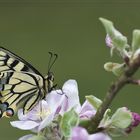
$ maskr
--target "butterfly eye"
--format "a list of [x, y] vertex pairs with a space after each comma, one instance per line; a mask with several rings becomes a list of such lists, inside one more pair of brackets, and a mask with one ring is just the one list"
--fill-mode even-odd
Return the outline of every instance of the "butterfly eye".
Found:
[[13, 109], [9, 108], [6, 110], [6, 115], [7, 117], [11, 117], [15, 114], [14, 113]]

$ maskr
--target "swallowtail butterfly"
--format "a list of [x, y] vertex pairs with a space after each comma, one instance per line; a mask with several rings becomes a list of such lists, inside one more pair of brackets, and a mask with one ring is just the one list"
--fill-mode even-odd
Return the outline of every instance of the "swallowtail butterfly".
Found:
[[[54, 88], [53, 83], [54, 78], [52, 72], [51, 74], [50, 70], [55, 61], [58, 55], [50, 53], [51, 57], [48, 66], [48, 73], [46, 77], [43, 77], [38, 70], [37, 70], [30, 64], [20, 57], [8, 50], [2, 47], [0, 47], [0, 117], [10, 117], [14, 115], [17, 111], [19, 108], [23, 108], [23, 112], [26, 113], [32, 109], [40, 100], [45, 98], [46, 94], [52, 90]], [[52, 61], [52, 59], [54, 55], [54, 59]]]

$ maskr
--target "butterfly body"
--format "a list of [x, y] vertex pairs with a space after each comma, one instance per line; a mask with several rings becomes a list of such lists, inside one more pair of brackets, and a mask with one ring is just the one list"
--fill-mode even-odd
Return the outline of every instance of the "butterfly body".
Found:
[[4, 48], [0, 47], [0, 103], [1, 101], [0, 108], [0, 117], [6, 116], [7, 117], [13, 116], [19, 108], [23, 108], [24, 113], [26, 113], [32, 109], [40, 100], [45, 98], [46, 94], [52, 90], [53, 86], [53, 75], [48, 73], [47, 77], [43, 77], [36, 69], [23, 59], [8, 50]]

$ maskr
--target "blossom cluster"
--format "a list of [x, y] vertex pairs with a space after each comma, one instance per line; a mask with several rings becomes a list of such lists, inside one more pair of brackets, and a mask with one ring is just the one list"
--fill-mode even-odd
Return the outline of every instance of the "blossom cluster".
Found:
[[[75, 80], [69, 80], [64, 83], [62, 90], [55, 90], [50, 93], [46, 96], [46, 99], [39, 102], [37, 106], [32, 109], [31, 111], [26, 114], [23, 114], [23, 110], [21, 108], [18, 112], [18, 116], [19, 120], [11, 122], [11, 125], [20, 129], [25, 130], [30, 130], [36, 134], [30, 134], [22, 137], [18, 140], [31, 140], [37, 137], [40, 137], [37, 139], [42, 140], [46, 138], [52, 140], [52, 139], [56, 140], [60, 140], [63, 138], [67, 138], [70, 140], [111, 140], [111, 138], [108, 134], [112, 132], [109, 129], [118, 129], [119, 126], [122, 131], [127, 133], [129, 128], [133, 126], [134, 124], [138, 124], [140, 121], [140, 116], [136, 114], [131, 115], [132, 113], [128, 110], [124, 108], [120, 108], [109, 120], [109, 116], [107, 117], [108, 112], [105, 115], [99, 127], [104, 127], [104, 131], [92, 134], [89, 134], [85, 127], [80, 126], [80, 122], [88, 120], [92, 117], [94, 117], [95, 114], [99, 105], [103, 102], [99, 99], [93, 96], [87, 96], [87, 98], [83, 105], [80, 104], [78, 88], [77, 83]], [[123, 122], [123, 129], [121, 125], [122, 121]], [[123, 117], [125, 116], [126, 118]], [[40, 135], [35, 135], [38, 134]], [[108, 132], [107, 131], [108, 128]]]

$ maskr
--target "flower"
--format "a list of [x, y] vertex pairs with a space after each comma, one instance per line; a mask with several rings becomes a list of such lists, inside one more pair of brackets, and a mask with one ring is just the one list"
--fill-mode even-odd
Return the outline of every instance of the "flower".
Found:
[[72, 135], [70, 140], [111, 140], [111, 138], [107, 135], [105, 133], [101, 133], [100, 131], [100, 133], [90, 134], [92, 135], [88, 134], [88, 133], [85, 128], [79, 127], [74, 127], [72, 131]]
[[46, 101], [44, 100], [43, 100], [39, 102], [37, 106], [32, 109], [31, 111], [26, 114], [23, 114], [23, 110], [21, 108], [18, 112], [18, 115], [19, 121], [16, 121], [10, 122], [13, 127], [16, 127], [23, 130], [26, 130], [39, 131], [44, 128], [44, 120], [48, 122], [48, 124], [52, 121], [54, 116], [54, 112], [52, 112], [50, 107]]
[[65, 82], [62, 88], [62, 90], [55, 90], [50, 93], [46, 96], [46, 100], [50, 106], [55, 106], [56, 110], [56, 113], [59, 114], [63, 115], [66, 111], [68, 111], [72, 108], [73, 108], [74, 106], [75, 110], [79, 110], [79, 108], [81, 108], [79, 97], [78, 86], [76, 81], [74, 80], [69, 80]]
[[[53, 91], [49, 94], [48, 95], [46, 98], [46, 100], [50, 106], [54, 105], [55, 103], [57, 107], [56, 107], [57, 112], [56, 113], [63, 115], [65, 112], [71, 110], [73, 107], [74, 109], [77, 113], [78, 113], [80, 118], [83, 119], [88, 119], [95, 115], [96, 111], [94, 107], [86, 100], [83, 104], [82, 106], [80, 103], [78, 88], [77, 82], [74, 80], [67, 80], [69, 81], [65, 82], [62, 88], [62, 90], [57, 90]], [[58, 102], [59, 100], [59, 104]], [[56, 103], [57, 101], [57, 105]]]
[[[81, 106], [80, 102], [78, 88], [77, 82], [74, 80], [69, 80], [65, 82], [62, 88], [62, 90], [55, 90], [51, 92], [47, 95], [45, 100], [41, 100], [31, 111], [26, 114], [23, 114], [23, 109], [20, 109], [18, 112], [18, 117], [19, 119], [20, 120], [11, 122], [11, 125], [14, 127], [24, 130], [30, 130], [34, 132], [41, 132], [45, 127], [50, 126], [53, 120], [59, 115], [63, 116], [64, 113], [69, 111], [73, 108], [77, 114], [78, 114], [80, 119], [89, 119], [96, 114], [96, 109], [86, 100]], [[28, 138], [28, 136], [28, 135], [23, 137], [24, 139]], [[58, 131], [54, 133], [59, 133], [59, 130], [56, 130]], [[92, 137], [97, 135], [91, 135]], [[83, 129], [82, 131], [87, 131]], [[32, 136], [30, 135], [29, 135], [30, 138]], [[76, 129], [75, 127], [74, 131]]]

